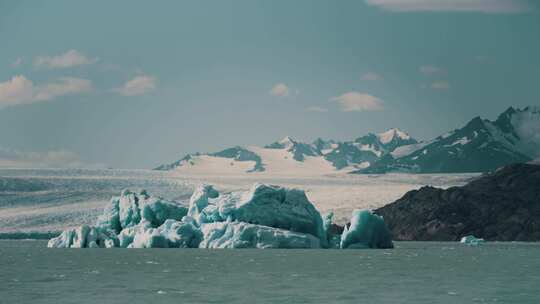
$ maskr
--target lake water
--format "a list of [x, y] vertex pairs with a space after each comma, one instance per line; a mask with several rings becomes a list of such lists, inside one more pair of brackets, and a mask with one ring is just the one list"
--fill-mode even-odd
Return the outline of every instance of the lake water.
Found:
[[0, 244], [0, 303], [277, 303], [516, 303], [540, 303], [540, 244], [510, 243], [489, 243], [475, 248], [455, 243], [398, 242], [394, 250], [213, 250], [189, 249], [47, 249], [45, 241], [24, 241], [2, 240]]

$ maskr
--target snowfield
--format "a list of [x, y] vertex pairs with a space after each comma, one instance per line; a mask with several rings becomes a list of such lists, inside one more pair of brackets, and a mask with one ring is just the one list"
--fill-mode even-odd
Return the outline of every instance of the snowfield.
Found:
[[323, 215], [331, 211], [335, 213], [335, 222], [342, 224], [348, 221], [353, 210], [380, 207], [395, 200], [410, 190], [419, 188], [425, 185], [444, 187], [462, 185], [478, 174], [417, 174], [355, 175], [340, 173], [313, 172], [311, 170], [283, 171], [277, 168], [267, 172], [241, 173], [235, 172], [207, 174], [198, 170], [190, 172], [168, 171], [133, 170], [75, 169], [0, 169], [0, 233], [59, 231], [81, 225], [94, 223], [112, 197], [127, 188], [134, 190], [145, 189], [150, 193], [160, 196], [168, 200], [178, 200], [186, 203], [197, 185], [208, 183], [215, 185], [220, 192], [247, 190], [256, 182], [278, 185], [305, 190], [308, 198]]

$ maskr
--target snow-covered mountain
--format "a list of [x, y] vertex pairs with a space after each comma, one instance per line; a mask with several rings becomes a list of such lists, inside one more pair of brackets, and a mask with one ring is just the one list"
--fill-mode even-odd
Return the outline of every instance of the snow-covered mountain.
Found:
[[331, 174], [337, 172], [368, 173], [407, 172], [430, 173], [455, 172], [486, 172], [511, 163], [532, 161], [540, 156], [540, 107], [528, 107], [523, 109], [510, 108], [504, 112], [494, 121], [476, 117], [462, 128], [452, 131], [428, 141], [419, 142], [404, 131], [394, 128], [378, 134], [368, 134], [351, 141], [342, 142], [318, 138], [313, 143], [304, 143], [288, 137], [263, 147], [242, 147], [238, 146], [215, 153], [199, 154], [190, 154], [173, 163], [160, 166], [156, 170], [173, 170], [186, 173], [201, 174], [236, 174], [257, 172], [270, 174], [309, 175]]
[[500, 115], [495, 121], [475, 117], [462, 128], [447, 133], [432, 140], [412, 145], [399, 147], [367, 168], [357, 171], [361, 173], [380, 173], [398, 171], [429, 173], [454, 172], [482, 172], [489, 171], [508, 164], [531, 161], [540, 155], [540, 109], [536, 107], [529, 107], [522, 109], [515, 109], [511, 107]]
[[175, 162], [159, 166], [155, 170], [176, 170], [180, 172], [198, 174], [210, 173], [215, 174], [233, 174], [259, 172], [293, 175], [314, 175], [334, 173], [339, 170], [350, 171], [368, 167], [385, 155], [391, 152], [397, 147], [418, 142], [405, 132], [395, 128], [379, 134], [369, 134], [352, 141], [340, 142], [318, 138], [312, 143], [306, 143], [295, 140], [288, 136], [279, 141], [260, 147], [242, 147], [238, 146], [214, 153], [197, 154], [189, 154]]

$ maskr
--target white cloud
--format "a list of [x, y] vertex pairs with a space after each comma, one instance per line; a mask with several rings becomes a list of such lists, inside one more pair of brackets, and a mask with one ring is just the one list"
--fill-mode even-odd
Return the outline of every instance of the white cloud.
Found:
[[376, 6], [389, 11], [399, 12], [429, 11], [434, 12], [469, 12], [492, 13], [523, 13], [531, 10], [532, 8], [528, 0], [364, 0], [369, 5]]
[[311, 112], [327, 112], [328, 110], [328, 109], [323, 107], [317, 106], [312, 106], [307, 108], [306, 107], [306, 111]]
[[362, 75], [361, 79], [367, 81], [377, 81], [382, 80], [382, 76], [374, 72], [369, 72]]
[[20, 66], [22, 64], [23, 60], [21, 57], [18, 57], [12, 64], [11, 66], [15, 68]]
[[383, 110], [383, 101], [378, 98], [373, 96], [369, 94], [357, 92], [349, 92], [340, 96], [332, 98], [331, 100], [339, 103], [342, 110], [347, 112], [356, 111], [376, 111]]
[[285, 97], [289, 96], [290, 92], [290, 90], [288, 86], [283, 83], [279, 83], [275, 85], [272, 88], [269, 92], [269, 94], [278, 97]]
[[64, 78], [59, 78], [59, 82], [46, 84], [36, 88], [35, 93], [35, 100], [38, 101], [50, 100], [55, 98], [59, 96], [70, 95], [90, 91], [92, 88], [92, 84], [90, 80], [78, 78], [70, 77], [62, 77]]
[[440, 82], [435, 82], [431, 84], [431, 88], [433, 89], [440, 90], [446, 90], [450, 89], [450, 84], [448, 82], [444, 81], [438, 81]]
[[37, 56], [34, 60], [34, 66], [38, 67], [55, 68], [66, 68], [83, 65], [93, 64], [97, 62], [99, 58], [88, 58], [83, 54], [76, 50], [72, 49], [64, 53], [56, 56]]
[[27, 103], [31, 102], [33, 99], [33, 93], [34, 87], [32, 82], [21, 75], [15, 76], [10, 80], [0, 83], [0, 106], [3, 106]]
[[49, 83], [37, 86], [23, 75], [18, 75], [7, 81], [0, 83], [0, 108], [8, 106], [33, 103], [43, 101], [51, 100], [57, 97], [92, 91], [92, 84], [90, 80], [70, 77], [59, 78], [57, 82]]
[[426, 66], [421, 66], [419, 67], [419, 71], [423, 74], [427, 75], [446, 74], [446, 70], [444, 68], [436, 66], [430, 65], [424, 65]]
[[144, 75], [139, 75], [128, 81], [121, 87], [113, 89], [113, 91], [118, 93], [124, 96], [133, 96], [142, 95], [156, 88], [156, 78], [152, 76]]

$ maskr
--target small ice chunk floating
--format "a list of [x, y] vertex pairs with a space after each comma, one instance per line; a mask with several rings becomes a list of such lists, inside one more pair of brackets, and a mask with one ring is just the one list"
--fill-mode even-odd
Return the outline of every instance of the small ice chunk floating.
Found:
[[354, 210], [350, 224], [341, 235], [335, 228], [331, 213], [323, 218], [319, 212], [307, 198], [304, 191], [263, 184], [254, 184], [249, 191], [242, 192], [220, 193], [211, 185], [201, 185], [194, 192], [189, 201], [189, 206], [148, 195], [146, 191], [134, 192], [125, 189], [119, 197], [113, 197], [94, 226], [84, 225], [74, 229], [68, 229], [48, 242], [48, 248], [110, 248], [114, 247], [131, 248], [344, 248], [393, 248], [391, 236], [382, 218], [368, 210]]
[[476, 246], [481, 244], [484, 243], [484, 239], [482, 238], [476, 238], [476, 237], [472, 235], [468, 235], [461, 238], [460, 243], [473, 246]]

